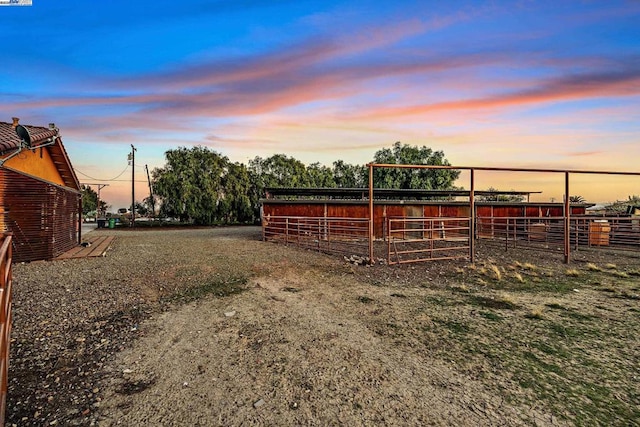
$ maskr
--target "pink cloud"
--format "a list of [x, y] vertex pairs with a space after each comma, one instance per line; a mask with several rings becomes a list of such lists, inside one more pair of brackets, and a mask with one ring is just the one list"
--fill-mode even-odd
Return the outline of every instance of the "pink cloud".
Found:
[[491, 95], [484, 97], [436, 103], [374, 109], [359, 116], [371, 118], [380, 117], [399, 117], [423, 114], [432, 112], [481, 109], [509, 107], [541, 103], [605, 97], [621, 97], [632, 96], [640, 94], [640, 70], [628, 70], [577, 75], [573, 76], [564, 76], [544, 81], [532, 88], [505, 94]]

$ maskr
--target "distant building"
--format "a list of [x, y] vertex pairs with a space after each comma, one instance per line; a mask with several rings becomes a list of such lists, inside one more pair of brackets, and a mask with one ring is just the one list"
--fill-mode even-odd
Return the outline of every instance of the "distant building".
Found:
[[81, 189], [59, 134], [59, 130], [52, 123], [47, 127], [42, 127], [19, 124], [19, 119], [14, 118], [12, 123], [0, 122], [0, 231], [13, 233], [14, 252], [13, 257], [15, 262], [42, 260], [49, 260], [80, 244], [79, 223], [81, 216]]

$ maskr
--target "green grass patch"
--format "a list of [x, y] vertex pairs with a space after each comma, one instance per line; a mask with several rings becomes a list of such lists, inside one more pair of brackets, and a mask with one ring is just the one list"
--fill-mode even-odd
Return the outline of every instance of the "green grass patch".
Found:
[[479, 315], [491, 321], [498, 322], [503, 320], [503, 318], [500, 314], [490, 311], [481, 311], [480, 310]]
[[196, 265], [194, 266], [186, 266], [177, 268], [174, 274], [175, 278], [187, 278], [201, 275], [202, 273], [202, 269], [200, 266]]
[[392, 297], [403, 298], [407, 298], [407, 296], [403, 294], [399, 293], [393, 293], [389, 295]]
[[211, 295], [218, 297], [225, 297], [240, 293], [246, 290], [246, 285], [249, 280], [245, 277], [234, 277], [225, 279], [219, 278], [211, 279], [201, 284], [180, 290], [164, 299], [169, 301], [186, 303], [198, 300], [206, 296]]
[[469, 302], [473, 305], [480, 306], [485, 308], [514, 310], [519, 307], [514, 302], [506, 298], [502, 298], [500, 297], [496, 298], [480, 296], [473, 296], [469, 298]]
[[373, 298], [366, 296], [360, 296], [357, 298], [359, 302], [366, 304], [367, 304], [371, 303], [375, 301]]
[[562, 344], [558, 342], [550, 342], [552, 343], [541, 341], [534, 341], [530, 343], [531, 347], [537, 349], [543, 353], [550, 356], [558, 357], [562, 359], [570, 359], [571, 357], [570, 353], [560, 345]]
[[556, 310], [566, 310], [566, 308], [560, 304], [558, 303], [549, 303], [544, 305], [547, 307]]
[[577, 328], [573, 325], [563, 324], [564, 323], [551, 322], [549, 326], [551, 333], [557, 337], [562, 338], [578, 338], [584, 335], [583, 331]]
[[461, 322], [450, 320], [434, 319], [434, 322], [439, 324], [443, 326], [447, 329], [454, 334], [460, 335], [468, 333], [470, 330], [468, 324]]
[[430, 295], [432, 296], [427, 296], [425, 299], [426, 302], [438, 306], [452, 306], [459, 305], [462, 303], [461, 302], [457, 300], [452, 298], [447, 298], [442, 296], [434, 295]]

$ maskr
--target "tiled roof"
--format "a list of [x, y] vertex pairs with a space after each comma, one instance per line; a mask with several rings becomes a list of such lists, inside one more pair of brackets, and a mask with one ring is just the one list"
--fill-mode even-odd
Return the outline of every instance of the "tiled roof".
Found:
[[[31, 138], [31, 148], [38, 148], [54, 137], [55, 144], [48, 144], [45, 149], [48, 151], [51, 158], [66, 186], [77, 191], [80, 191], [80, 185], [67, 153], [63, 145], [57, 129], [51, 129], [37, 126], [23, 125], [28, 131]], [[11, 123], [0, 122], [0, 157], [5, 156], [9, 156], [11, 151], [14, 150], [20, 146], [20, 139], [16, 133], [15, 129]]]
[[[20, 139], [16, 133], [15, 129], [11, 123], [0, 122], [0, 154], [19, 147], [20, 143]], [[31, 137], [31, 144], [33, 148], [44, 142], [49, 138], [57, 136], [57, 131], [48, 128], [28, 125], [23, 125], [28, 131]]]

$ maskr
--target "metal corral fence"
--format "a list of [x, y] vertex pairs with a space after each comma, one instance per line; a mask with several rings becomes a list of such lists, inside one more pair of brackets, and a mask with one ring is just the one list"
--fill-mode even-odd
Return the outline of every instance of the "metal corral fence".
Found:
[[12, 315], [11, 311], [12, 293], [12, 236], [6, 233], [2, 238], [2, 242], [0, 246], [0, 426], [4, 426], [4, 421], [6, 405], [6, 400], [8, 385], [9, 347]]
[[[565, 240], [564, 223], [564, 217], [523, 218], [519, 217], [477, 217], [476, 222], [476, 231], [478, 239], [486, 239], [487, 242], [504, 245], [506, 249], [517, 247], [523, 249], [529, 248], [539, 250], [556, 250], [563, 245]], [[572, 250], [591, 249], [609, 249], [640, 252], [640, 217], [600, 216], [582, 216], [570, 218], [569, 235], [569, 242]]]
[[286, 244], [290, 244], [305, 248], [327, 253], [366, 256], [368, 249], [368, 237], [369, 223], [368, 219], [352, 218], [320, 217], [285, 216], [273, 216], [263, 219], [263, 241], [275, 241]]
[[397, 264], [439, 260], [465, 258], [469, 258], [470, 242], [470, 218], [450, 217], [421, 217], [401, 218], [388, 218], [386, 222], [387, 258], [387, 264]]
[[[485, 245], [502, 246], [506, 250], [537, 250], [557, 253], [563, 249], [565, 241], [569, 241], [572, 251], [585, 250], [613, 250], [640, 253], [640, 217], [623, 217], [583, 216], [570, 218], [569, 238], [565, 240], [565, 216], [535, 217], [510, 217], [480, 216], [475, 218], [474, 227], [470, 227], [473, 219], [469, 217], [387, 217], [384, 222], [383, 243], [386, 250], [386, 261], [389, 265], [463, 258], [471, 260], [472, 240], [481, 240]], [[364, 218], [309, 217], [299, 216], [273, 216], [263, 220], [263, 239], [327, 253], [366, 257], [369, 243], [369, 220]]]

